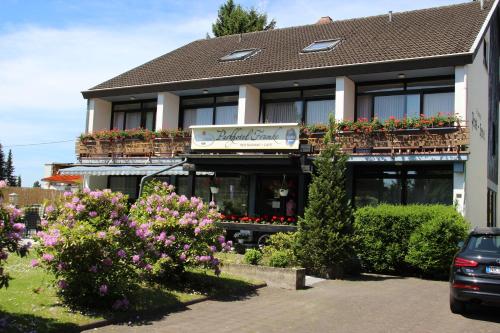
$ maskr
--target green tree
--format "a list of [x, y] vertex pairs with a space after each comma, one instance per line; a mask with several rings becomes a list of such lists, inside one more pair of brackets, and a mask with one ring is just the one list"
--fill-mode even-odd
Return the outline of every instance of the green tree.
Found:
[[235, 4], [233, 0], [226, 0], [228, 1], [219, 7], [217, 20], [212, 26], [212, 32], [217, 37], [228, 35], [251, 32], [273, 29], [277, 23], [273, 20], [268, 22], [266, 14], [260, 13], [253, 8], [248, 10], [243, 8], [240, 4]]
[[40, 182], [39, 181], [35, 181], [33, 184], [33, 188], [40, 188], [41, 186]]
[[17, 176], [16, 186], [18, 187], [22, 187], [22, 181], [21, 176]]
[[14, 170], [13, 161], [12, 152], [10, 149], [8, 155], [5, 165], [4, 177], [7, 182], [8, 186], [16, 186], [17, 182], [17, 180], [14, 174], [15, 168]]
[[353, 214], [350, 201], [346, 192], [346, 180], [345, 176], [347, 156], [340, 151], [337, 145], [329, 144], [314, 161], [315, 169], [309, 191], [308, 204], [303, 218], [299, 219], [296, 244], [294, 251], [299, 262], [303, 266], [311, 273], [329, 278], [340, 278], [349, 269], [354, 257], [352, 244], [353, 234], [352, 228]]
[[4, 154], [2, 145], [0, 143], [0, 180], [4, 180], [6, 178], [5, 175], [5, 156]]

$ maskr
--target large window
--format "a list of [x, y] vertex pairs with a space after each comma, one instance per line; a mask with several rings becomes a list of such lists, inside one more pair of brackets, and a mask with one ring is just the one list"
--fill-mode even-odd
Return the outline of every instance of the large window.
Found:
[[238, 104], [238, 95], [234, 94], [228, 95], [186, 97], [182, 98], [181, 103], [181, 110], [182, 108], [180, 125], [182, 128], [187, 129], [191, 126], [196, 125], [214, 125], [237, 124]]
[[369, 205], [375, 205], [380, 203], [401, 204], [452, 204], [453, 196], [453, 171], [451, 165], [429, 165], [427, 166], [412, 166], [390, 167], [375, 166], [373, 167], [356, 167], [354, 171], [354, 187], [353, 192], [355, 205], [359, 207]]
[[307, 125], [320, 124], [327, 124], [330, 116], [334, 114], [335, 110], [335, 87], [325, 87], [317, 88], [311, 88], [303, 89], [270, 91], [262, 92], [262, 122], [267, 123], [303, 123]]
[[134, 129], [143, 128], [151, 130], [155, 130], [155, 119], [157, 103], [156, 100], [148, 100], [146, 101], [122, 102], [113, 103], [112, 120], [111, 129], [117, 129], [121, 130], [128, 129]]
[[363, 118], [372, 119], [374, 116], [383, 122], [392, 116], [398, 119], [419, 117], [421, 113], [427, 116], [434, 116], [440, 113], [445, 114], [454, 114], [454, 83], [453, 79], [443, 78], [445, 79], [427, 80], [409, 80], [402, 82], [378, 83], [359, 83], [357, 89], [357, 119]]
[[108, 187], [114, 192], [120, 192], [128, 196], [129, 200], [132, 199], [136, 199], [138, 196], [138, 188], [140, 180], [137, 176], [109, 176], [108, 181]]

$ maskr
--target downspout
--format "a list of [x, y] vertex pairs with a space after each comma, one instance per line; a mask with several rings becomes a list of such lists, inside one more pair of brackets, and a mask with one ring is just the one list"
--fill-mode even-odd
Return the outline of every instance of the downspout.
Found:
[[158, 171], [149, 175], [147, 175], [141, 178], [140, 185], [139, 194], [139, 198], [142, 196], [143, 188], [146, 181], [147, 180], [164, 172], [172, 169], [185, 163], [187, 160], [185, 157], [182, 161]]

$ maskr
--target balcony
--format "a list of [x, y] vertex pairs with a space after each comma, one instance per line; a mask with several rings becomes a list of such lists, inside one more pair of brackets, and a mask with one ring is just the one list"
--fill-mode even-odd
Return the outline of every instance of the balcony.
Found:
[[170, 158], [182, 153], [186, 152], [189, 147], [191, 139], [187, 132], [179, 131], [165, 131], [153, 132], [145, 130], [129, 130], [125, 131], [104, 131], [89, 135], [83, 135], [76, 141], [76, 156], [79, 161], [92, 159], [101, 160], [152, 158]]
[[[459, 154], [468, 152], [469, 136], [469, 131], [467, 127], [453, 126], [451, 127], [423, 128], [424, 129], [403, 129], [363, 131], [362, 130], [352, 131], [338, 131], [334, 136], [335, 142], [339, 144], [342, 151], [347, 154], [352, 155], [400, 155], [423, 154]], [[318, 153], [324, 146], [324, 133], [313, 133], [301, 139], [302, 143], [310, 145], [314, 153]]]

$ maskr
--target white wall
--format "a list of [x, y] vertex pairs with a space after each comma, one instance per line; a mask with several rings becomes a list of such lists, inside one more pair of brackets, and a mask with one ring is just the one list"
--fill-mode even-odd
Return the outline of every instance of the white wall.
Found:
[[481, 48], [475, 58], [472, 64], [466, 65], [466, 106], [467, 104], [466, 117], [467, 125], [470, 131], [469, 159], [466, 164], [465, 199], [465, 215], [473, 226], [486, 226], [487, 220], [487, 191], [488, 187], [487, 172], [488, 150], [488, 86], [488, 74], [487, 70], [483, 64], [483, 53]]
[[467, 116], [466, 112], [467, 110], [467, 72], [465, 66], [456, 66], [455, 69], [455, 92], [454, 90], [455, 98], [454, 102], [455, 106], [455, 113], [461, 120], [464, 125], [466, 124], [466, 120]]
[[166, 129], [173, 130], [178, 128], [179, 114], [179, 102], [180, 98], [176, 95], [168, 92], [163, 92], [158, 94], [157, 104], [156, 121], [156, 130]]
[[347, 77], [337, 77], [336, 80], [335, 107], [335, 118], [337, 121], [348, 120], [354, 120], [355, 112], [355, 85], [353, 81]]
[[103, 130], [110, 130], [112, 107], [112, 103], [101, 99], [95, 98], [89, 100], [88, 104], [87, 119], [88, 123], [86, 128], [88, 133], [92, 133], [96, 131]]
[[241, 85], [239, 88], [238, 113], [238, 124], [255, 124], [259, 123], [260, 99], [260, 90], [252, 85]]
[[465, 166], [461, 163], [457, 163], [454, 165], [453, 180], [453, 202], [455, 206], [456, 204], [457, 211], [464, 215], [465, 215]]

